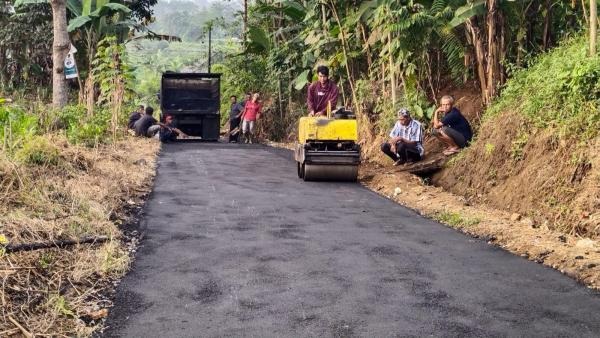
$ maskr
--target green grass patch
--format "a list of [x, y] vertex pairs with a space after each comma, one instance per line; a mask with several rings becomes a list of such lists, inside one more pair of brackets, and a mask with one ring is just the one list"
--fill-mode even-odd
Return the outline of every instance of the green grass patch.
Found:
[[577, 137], [583, 140], [588, 140], [598, 135], [598, 130], [600, 126], [600, 55], [588, 57], [587, 36], [578, 36], [566, 40], [558, 47], [536, 59], [529, 68], [516, 71], [506, 85], [501, 95], [486, 112], [486, 119], [497, 115], [502, 112], [517, 112], [522, 115], [536, 127], [541, 129], [550, 128], [557, 128], [561, 138]]
[[529, 134], [525, 131], [521, 131], [518, 135], [511, 143], [511, 157], [513, 160], [518, 161], [522, 160], [524, 155], [524, 151], [523, 151], [528, 142], [529, 138]]
[[60, 150], [46, 138], [42, 136], [35, 136], [27, 139], [23, 145], [24, 146], [15, 153], [15, 158], [23, 163], [31, 165], [54, 166], [58, 164], [60, 159]]
[[473, 218], [467, 217], [455, 212], [441, 211], [443, 212], [438, 212], [434, 214], [433, 218], [438, 221], [455, 227], [466, 227], [475, 225], [480, 223], [482, 221], [478, 218]]

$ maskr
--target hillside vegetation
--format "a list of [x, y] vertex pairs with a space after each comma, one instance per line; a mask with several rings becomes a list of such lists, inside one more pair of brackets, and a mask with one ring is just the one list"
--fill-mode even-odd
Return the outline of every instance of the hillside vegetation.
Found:
[[[15, 323], [19, 323], [28, 333], [74, 336], [88, 336], [97, 326], [107, 306], [105, 288], [110, 285], [110, 281], [123, 275], [129, 267], [130, 257], [119, 225], [129, 218], [131, 209], [148, 190], [154, 174], [154, 158], [159, 145], [149, 140], [125, 139], [121, 130], [115, 138], [110, 129], [111, 113], [104, 110], [88, 117], [84, 107], [72, 106], [53, 112], [42, 107], [28, 107], [23, 104], [4, 104], [0, 102], [0, 136], [3, 141], [0, 145], [0, 277], [3, 281], [0, 291], [2, 301], [0, 331], [9, 336], [20, 332]], [[87, 240], [92, 243], [61, 247], [63, 242]], [[29, 251], [28, 246], [47, 245], [46, 249]]]
[[507, 83], [501, 95], [485, 113], [477, 138], [469, 148], [452, 161], [448, 167], [435, 177], [434, 181], [448, 190], [475, 200], [486, 202], [496, 207], [530, 217], [534, 220], [534, 226], [543, 226], [574, 234], [596, 237], [600, 234], [600, 157], [598, 153], [600, 118], [600, 56], [588, 57], [586, 50], [586, 39], [579, 37], [566, 40], [561, 46], [537, 58], [528, 69], [517, 71]]

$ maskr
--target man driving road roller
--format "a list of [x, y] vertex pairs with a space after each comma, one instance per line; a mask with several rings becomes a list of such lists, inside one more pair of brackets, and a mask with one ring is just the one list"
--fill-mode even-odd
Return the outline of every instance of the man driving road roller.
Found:
[[308, 116], [326, 116], [328, 106], [332, 109], [336, 107], [339, 91], [338, 87], [333, 81], [329, 79], [329, 71], [328, 67], [322, 65], [317, 68], [318, 80], [310, 85], [308, 89], [307, 99], [307, 103], [309, 114]]
[[298, 140], [295, 146], [294, 154], [297, 165], [298, 177], [306, 181], [357, 181], [358, 167], [360, 163], [360, 147], [357, 143], [358, 137], [358, 129], [355, 114], [344, 107], [336, 108], [338, 96], [338, 87], [329, 78], [329, 69], [325, 66], [318, 66], [317, 71], [319, 80], [309, 86], [307, 100], [309, 116], [299, 118], [298, 133]]

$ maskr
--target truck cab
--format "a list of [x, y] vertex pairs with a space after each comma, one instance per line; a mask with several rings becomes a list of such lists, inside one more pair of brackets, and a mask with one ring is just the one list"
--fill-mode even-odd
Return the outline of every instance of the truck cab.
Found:
[[171, 114], [174, 118], [174, 125], [189, 136], [200, 138], [207, 141], [217, 141], [219, 137], [220, 125], [220, 78], [221, 74], [209, 73], [178, 73], [168, 72], [162, 74], [160, 94], [160, 107], [163, 116]]

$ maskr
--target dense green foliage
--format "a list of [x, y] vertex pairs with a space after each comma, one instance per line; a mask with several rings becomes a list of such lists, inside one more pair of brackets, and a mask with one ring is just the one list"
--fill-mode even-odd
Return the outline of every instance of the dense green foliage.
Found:
[[157, 97], [160, 87], [161, 74], [166, 71], [181, 72], [206, 72], [208, 68], [208, 24], [213, 23], [212, 29], [211, 72], [222, 74], [221, 89], [221, 110], [222, 122], [227, 121], [230, 95], [242, 96], [245, 91], [261, 89], [264, 79], [257, 74], [264, 74], [267, 60], [260, 58], [250, 58], [243, 56], [240, 43], [241, 33], [241, 23], [234, 3], [216, 3], [207, 4], [203, 7], [197, 3], [186, 1], [173, 1], [168, 3], [159, 3], [156, 7], [156, 21], [148, 28], [163, 36], [177, 36], [184, 41], [165, 41], [136, 40], [127, 44], [129, 59], [134, 68], [135, 90], [139, 98], [139, 103], [158, 107], [159, 103]]
[[[0, 105], [0, 124], [4, 125], [0, 130], [0, 135], [2, 142], [0, 149], [9, 154], [14, 154], [24, 147], [34, 147], [30, 140], [35, 140], [37, 136], [47, 133], [63, 133], [71, 143], [92, 147], [102, 143], [112, 142], [110, 131], [111, 111], [105, 108], [98, 110], [92, 115], [88, 115], [84, 106], [71, 105], [57, 111], [47, 111], [43, 113], [34, 112], [34, 109], [17, 104]], [[122, 125], [126, 117], [125, 113], [119, 117], [119, 121]]]
[[[132, 42], [127, 45], [128, 59], [133, 67], [133, 71], [135, 79], [135, 91], [138, 95], [141, 103], [157, 106], [157, 94], [160, 88], [160, 78], [162, 73], [167, 71], [207, 72], [208, 53], [207, 42], [203, 41], [197, 42], [181, 42], [151, 41], [145, 40]], [[240, 45], [231, 40], [213, 40], [212, 51], [212, 72], [222, 72], [218, 65], [224, 61], [226, 57], [241, 53]], [[224, 80], [223, 85], [227, 86], [228, 82]]]
[[[52, 10], [47, 0], [0, 1], [0, 92], [7, 93], [14, 97], [19, 91], [30, 96], [34, 94], [42, 100], [49, 96], [50, 91], [52, 64]], [[158, 0], [140, 0], [128, 1], [112, 0], [108, 1], [86, 0], [68, 0], [67, 5], [67, 17], [69, 24], [70, 40], [77, 49], [75, 56], [80, 76], [84, 79], [89, 73], [98, 42], [107, 36], [117, 37], [120, 44], [129, 38], [129, 33], [134, 31], [147, 32], [145, 25], [152, 20], [152, 8]], [[69, 80], [69, 87], [75, 89], [80, 83], [75, 80]]]
[[[302, 102], [307, 83], [315, 78], [314, 69], [322, 63], [331, 67], [334, 80], [341, 86], [342, 94], [340, 104], [353, 107], [382, 129], [388, 128], [394, 111], [401, 106], [409, 107], [417, 118], [425, 121], [430, 118], [434, 103], [453, 86], [466, 82], [481, 83], [482, 97], [494, 89], [493, 97], [512, 71], [526, 67], [530, 59], [554, 46], [561, 39], [581, 30], [585, 25], [584, 9], [579, 2], [560, 0], [545, 1], [527, 0], [520, 1], [448, 0], [384, 0], [270, 1], [262, 0], [250, 6], [247, 54], [268, 60], [268, 70], [258, 76], [278, 79], [281, 92], [274, 95], [287, 106], [287, 102]], [[488, 29], [492, 21], [495, 30]], [[294, 107], [283, 107], [288, 111]]]
[[4, 11], [0, 1], [0, 91], [7, 91], [23, 90], [39, 94], [42, 98], [47, 96], [49, 92], [48, 87], [51, 80], [50, 72], [52, 67], [51, 48], [52, 39], [51, 10], [49, 4], [35, 4], [23, 6], [15, 14], [11, 14], [5, 7]]
[[0, 136], [2, 139], [2, 148], [6, 151], [12, 152], [15, 148], [21, 146], [24, 139], [34, 134], [37, 129], [38, 120], [36, 115], [26, 113], [25, 110], [18, 107], [10, 108], [7, 106], [0, 103], [0, 125], [3, 125], [0, 129]]
[[600, 127], [600, 56], [589, 57], [586, 50], [587, 40], [584, 36], [566, 40], [563, 45], [533, 60], [530, 68], [515, 72], [500, 97], [488, 111], [489, 117], [507, 111], [517, 112], [524, 115], [537, 126], [542, 128], [551, 127], [560, 127], [564, 135], [578, 135], [584, 139], [588, 139], [597, 135]]

